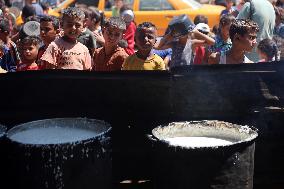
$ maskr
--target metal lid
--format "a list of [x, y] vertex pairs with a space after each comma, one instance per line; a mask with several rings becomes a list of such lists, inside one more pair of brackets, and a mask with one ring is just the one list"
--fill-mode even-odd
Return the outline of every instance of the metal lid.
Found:
[[40, 23], [35, 21], [30, 21], [26, 23], [25, 23], [23, 27], [23, 32], [28, 36], [39, 36], [40, 34]]
[[172, 19], [168, 26], [169, 27], [171, 31], [173, 36], [176, 37], [177, 37], [181, 36], [186, 35], [193, 30], [195, 26], [191, 20], [189, 19], [187, 15], [183, 14], [184, 15], [177, 16]]

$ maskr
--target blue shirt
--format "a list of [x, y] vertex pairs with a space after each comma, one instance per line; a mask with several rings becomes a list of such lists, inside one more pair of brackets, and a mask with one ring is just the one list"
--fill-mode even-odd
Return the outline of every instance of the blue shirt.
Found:
[[167, 57], [171, 58], [172, 53], [172, 49], [170, 48], [163, 50], [157, 50], [153, 49], [152, 52], [153, 54], [157, 54], [159, 56], [163, 59], [165, 59]]
[[9, 72], [15, 72], [17, 67], [16, 66], [16, 61], [11, 55], [11, 50], [6, 47], [4, 49], [4, 54], [2, 58], [0, 60], [0, 64], [1, 68]]

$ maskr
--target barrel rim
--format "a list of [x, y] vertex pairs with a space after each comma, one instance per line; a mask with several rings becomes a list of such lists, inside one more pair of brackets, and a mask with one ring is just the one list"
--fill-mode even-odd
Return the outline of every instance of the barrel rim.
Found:
[[[251, 143], [255, 143], [254, 142], [258, 136], [258, 129], [252, 126], [245, 125], [241, 125], [228, 122], [224, 121], [216, 120], [199, 120], [197, 121], [183, 121], [171, 122], [167, 125], [160, 125], [153, 129], [152, 130], [152, 134], [150, 138], [152, 141], [159, 142], [168, 146], [169, 147], [185, 149], [195, 149], [193, 150], [200, 149], [200, 150], [207, 149], [205, 150], [211, 149], [215, 149], [221, 147], [228, 147], [235, 146], [243, 144]], [[161, 139], [157, 136], [155, 134], [155, 130], [157, 130], [163, 128], [172, 126], [171, 124], [181, 123], [188, 124], [194, 124], [203, 123], [207, 124], [209, 122], [216, 122], [228, 124], [238, 127], [242, 129], [247, 129], [242, 132], [250, 132], [246, 134], [248, 134], [251, 136], [249, 137], [244, 140], [233, 142], [232, 144], [228, 144], [212, 146], [192, 147], [188, 146], [172, 145], [171, 146], [170, 142], [163, 139]]]
[[0, 125], [0, 137], [6, 136], [5, 135], [7, 131], [7, 127], [5, 125], [1, 124]]
[[[104, 136], [112, 130], [111, 126], [109, 123], [102, 120], [95, 119], [91, 118], [81, 117], [60, 117], [56, 118], [52, 118], [37, 120], [27, 122], [19, 124], [16, 125], [7, 131], [6, 135], [8, 139], [10, 142], [29, 147], [29, 146], [36, 147], [42, 147], [49, 146], [51, 147], [69, 145], [75, 145], [81, 143], [87, 143], [90, 141], [99, 140], [103, 138], [104, 138]], [[16, 132], [20, 128], [27, 125], [27, 124], [31, 124], [36, 123], [50, 121], [57, 121], [59, 120], [78, 120], [95, 122], [105, 126], [105, 131], [101, 132], [95, 136], [87, 139], [70, 142], [66, 142], [51, 144], [32, 144], [19, 142], [11, 139], [10, 137], [12, 133]]]

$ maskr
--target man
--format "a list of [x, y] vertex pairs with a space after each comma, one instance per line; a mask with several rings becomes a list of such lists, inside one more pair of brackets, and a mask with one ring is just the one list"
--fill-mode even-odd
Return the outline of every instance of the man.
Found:
[[[275, 12], [273, 7], [271, 3], [267, 0], [244, 0], [245, 2], [244, 6], [242, 8], [239, 13], [237, 17], [237, 19], [246, 19], [248, 18], [254, 21], [258, 24], [259, 28], [259, 32], [257, 36], [257, 43], [262, 40], [268, 38], [272, 39], [273, 35], [273, 32], [275, 24]], [[259, 58], [255, 48], [252, 53], [247, 54], [248, 58], [254, 62], [258, 62]]]

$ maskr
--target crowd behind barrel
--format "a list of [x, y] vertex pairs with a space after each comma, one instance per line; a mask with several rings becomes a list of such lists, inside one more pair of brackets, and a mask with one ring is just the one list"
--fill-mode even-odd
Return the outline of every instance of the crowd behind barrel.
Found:
[[[204, 15], [197, 15], [192, 22], [186, 15], [180, 15], [173, 18], [163, 36], [158, 36], [156, 26], [150, 20], [139, 24], [135, 24], [135, 14], [126, 0], [114, 0], [114, 4], [105, 4], [112, 9], [112, 17], [106, 18], [103, 11], [99, 10], [95, 7], [78, 4], [63, 10], [59, 18], [49, 15], [50, 1], [45, 1], [40, 3], [35, 0], [27, 0], [21, 12], [23, 24], [16, 24], [16, 17], [12, 13], [9, 1], [0, 0], [1, 11], [0, 24], [0, 73], [14, 72], [30, 70], [59, 69], [69, 69], [97, 71], [142, 70], [169, 70], [179, 66], [190, 65], [225, 64], [260, 63], [272, 62], [277, 63], [284, 58], [284, 0], [215, 0], [216, 4], [223, 5], [224, 9], [220, 15], [219, 24], [212, 28], [208, 27], [208, 18]], [[181, 20], [186, 30], [178, 30], [175, 23]]]

